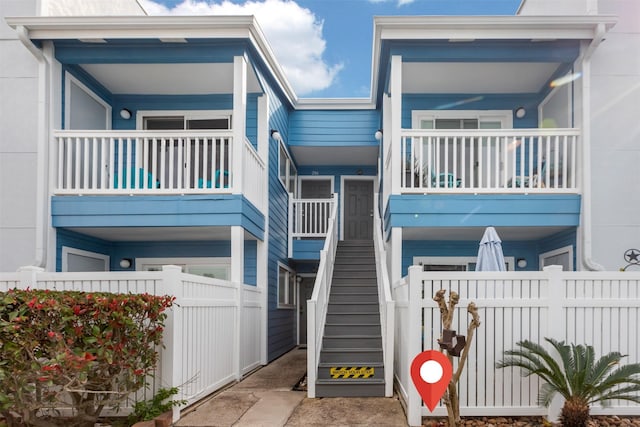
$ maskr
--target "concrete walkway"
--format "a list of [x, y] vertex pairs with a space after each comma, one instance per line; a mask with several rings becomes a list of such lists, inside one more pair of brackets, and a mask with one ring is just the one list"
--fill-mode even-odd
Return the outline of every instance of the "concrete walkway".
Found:
[[295, 349], [254, 373], [242, 381], [191, 409], [174, 425], [182, 427], [272, 427], [289, 426], [293, 427], [312, 426], [369, 426], [402, 427], [407, 426], [405, 414], [397, 398], [330, 398], [310, 399], [306, 398], [306, 392], [291, 390], [306, 372], [306, 350]]

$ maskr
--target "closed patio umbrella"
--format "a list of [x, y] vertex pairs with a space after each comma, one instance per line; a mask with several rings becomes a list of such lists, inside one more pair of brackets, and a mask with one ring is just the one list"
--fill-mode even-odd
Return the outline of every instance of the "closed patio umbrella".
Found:
[[493, 227], [487, 227], [480, 242], [475, 271], [506, 271], [505, 262], [500, 239], [496, 231]]

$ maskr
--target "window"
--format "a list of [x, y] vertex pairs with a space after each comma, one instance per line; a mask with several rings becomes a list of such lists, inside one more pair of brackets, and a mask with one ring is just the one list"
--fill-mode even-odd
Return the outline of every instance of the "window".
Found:
[[230, 274], [230, 258], [226, 257], [205, 257], [201, 258], [136, 258], [136, 270], [141, 271], [162, 271], [162, 265], [176, 265], [181, 267], [183, 272], [210, 278], [214, 278], [224, 280], [229, 280]]
[[288, 193], [296, 194], [297, 174], [297, 170], [288, 152], [284, 146], [282, 142], [280, 142], [279, 149], [279, 177], [282, 184]]
[[278, 308], [289, 308], [291, 309], [295, 307], [295, 296], [296, 290], [295, 281], [296, 277], [295, 272], [283, 264], [278, 263]]
[[111, 125], [111, 106], [90, 89], [66, 71], [65, 76], [65, 129], [103, 130], [110, 129]]
[[[447, 256], [439, 257], [425, 257], [417, 256], [413, 258], [413, 265], [422, 265], [424, 271], [475, 271], [477, 257], [445, 257]], [[504, 256], [506, 271], [514, 271], [514, 257], [508, 257]]]
[[77, 272], [100, 271], [109, 271], [109, 263], [110, 257], [106, 255], [78, 249], [64, 246], [62, 248], [62, 272]]
[[[165, 188], [228, 188], [231, 184], [231, 152], [232, 148], [230, 132], [207, 132], [203, 135], [196, 134], [185, 140], [174, 137], [146, 138], [142, 148], [141, 165]], [[229, 131], [231, 127], [231, 111], [221, 110], [196, 110], [192, 111], [137, 111], [137, 128], [142, 130], [157, 131], [181, 131], [185, 130], [200, 131]]]

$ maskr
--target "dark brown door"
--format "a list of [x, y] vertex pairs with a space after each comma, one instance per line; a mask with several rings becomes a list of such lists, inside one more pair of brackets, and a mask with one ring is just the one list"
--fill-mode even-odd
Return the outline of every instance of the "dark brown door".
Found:
[[307, 300], [311, 299], [313, 288], [315, 281], [315, 277], [303, 277], [300, 286], [298, 295], [300, 299], [299, 304], [300, 321], [299, 323], [300, 327], [299, 336], [299, 343], [302, 347], [307, 345]]
[[373, 182], [369, 180], [345, 180], [344, 197], [344, 240], [371, 240], [373, 237]]

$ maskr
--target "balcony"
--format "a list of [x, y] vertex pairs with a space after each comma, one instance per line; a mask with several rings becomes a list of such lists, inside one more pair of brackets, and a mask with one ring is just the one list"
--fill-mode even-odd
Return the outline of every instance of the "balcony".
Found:
[[198, 131], [54, 131], [56, 176], [53, 191], [53, 195], [181, 195], [230, 194], [241, 194], [263, 213], [265, 208], [265, 164], [249, 141], [233, 139], [233, 131]]
[[[579, 129], [502, 129], [480, 130], [415, 130], [403, 129], [400, 135], [399, 144], [391, 146], [391, 141], [384, 141], [384, 177], [390, 177], [383, 180], [385, 194], [427, 194], [431, 193], [470, 194], [524, 194], [535, 193], [556, 194], [579, 193], [577, 174], [578, 148], [580, 133]], [[399, 150], [394, 156], [393, 150]], [[397, 155], [397, 161], [391, 161]]]

